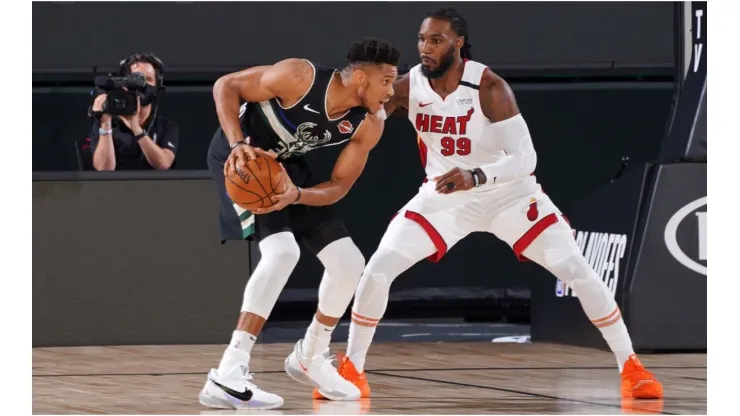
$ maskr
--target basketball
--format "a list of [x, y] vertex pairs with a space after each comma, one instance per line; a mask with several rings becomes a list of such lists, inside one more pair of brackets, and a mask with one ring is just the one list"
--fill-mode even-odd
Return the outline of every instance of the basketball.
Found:
[[275, 159], [257, 153], [257, 158], [253, 160], [247, 160], [245, 170], [238, 168], [234, 171], [230, 170], [225, 178], [225, 184], [228, 195], [233, 202], [242, 208], [250, 211], [257, 208], [269, 208], [273, 203], [271, 196], [281, 193], [285, 182], [283, 177], [283, 173], [279, 164]]

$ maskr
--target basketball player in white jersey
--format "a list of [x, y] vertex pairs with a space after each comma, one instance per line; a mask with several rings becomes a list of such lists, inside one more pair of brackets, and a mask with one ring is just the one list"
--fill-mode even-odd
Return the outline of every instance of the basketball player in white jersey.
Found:
[[340, 374], [360, 388], [363, 398], [371, 394], [364, 372], [365, 358], [377, 325], [386, 310], [390, 286], [396, 277], [425, 257], [436, 262], [460, 240], [475, 231], [489, 232], [510, 245], [517, 256], [534, 261], [568, 284], [577, 293], [585, 312], [600, 331], [616, 357], [621, 374], [623, 396], [633, 398], [662, 398], [663, 386], [642, 365], [634, 354], [630, 337], [613, 296], [580, 253], [567, 222], [533, 176], [537, 159], [527, 125], [518, 108], [512, 91], [506, 82], [484, 65], [470, 60], [467, 26], [462, 17], [453, 9], [446, 8], [430, 13], [422, 23], [418, 36], [418, 47], [422, 62], [394, 84], [395, 96], [384, 106], [388, 114], [403, 108], [417, 131], [427, 176], [417, 195], [403, 207], [391, 222], [376, 251], [366, 266], [355, 296], [347, 355], [340, 358]]

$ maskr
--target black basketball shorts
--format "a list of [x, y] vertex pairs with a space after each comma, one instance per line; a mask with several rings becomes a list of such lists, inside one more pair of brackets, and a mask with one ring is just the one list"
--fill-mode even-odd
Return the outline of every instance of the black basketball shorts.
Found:
[[[223, 170], [224, 164], [230, 153], [227, 140], [220, 127], [216, 132], [210, 144], [207, 159], [209, 170], [216, 186], [220, 202], [219, 219], [222, 243], [231, 240], [248, 240], [259, 241], [273, 234], [284, 232], [292, 232], [297, 241], [301, 242], [314, 253], [318, 254], [327, 245], [349, 235], [342, 220], [332, 206], [289, 205], [282, 210], [261, 215], [255, 215], [234, 205], [226, 192]], [[282, 162], [289, 176], [295, 185], [302, 188], [314, 186], [319, 183], [314, 178], [306, 161], [301, 158], [292, 158]]]

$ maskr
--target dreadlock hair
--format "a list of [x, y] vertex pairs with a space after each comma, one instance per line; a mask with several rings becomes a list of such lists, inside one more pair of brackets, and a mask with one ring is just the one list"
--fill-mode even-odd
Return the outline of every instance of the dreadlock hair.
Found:
[[451, 27], [457, 35], [464, 38], [464, 43], [460, 51], [462, 59], [473, 59], [470, 50], [472, 46], [468, 43], [469, 37], [467, 24], [463, 17], [453, 8], [440, 8], [429, 13], [424, 17], [428, 18], [432, 18], [449, 22]]
[[385, 64], [397, 66], [400, 56], [400, 51], [395, 47], [384, 41], [372, 38], [363, 38], [362, 40], [353, 43], [346, 55], [349, 62], [348, 66], [367, 64]]

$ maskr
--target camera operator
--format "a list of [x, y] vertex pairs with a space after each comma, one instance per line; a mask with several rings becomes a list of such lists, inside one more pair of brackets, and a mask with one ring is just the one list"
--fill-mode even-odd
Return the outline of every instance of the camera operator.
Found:
[[98, 171], [127, 170], [169, 169], [173, 164], [177, 150], [179, 138], [179, 128], [175, 122], [157, 116], [158, 102], [164, 89], [162, 85], [164, 66], [158, 58], [151, 54], [134, 53], [120, 63], [122, 76], [118, 77], [97, 77], [94, 83], [101, 94], [95, 98], [89, 114], [93, 120], [90, 135], [93, 167]]

